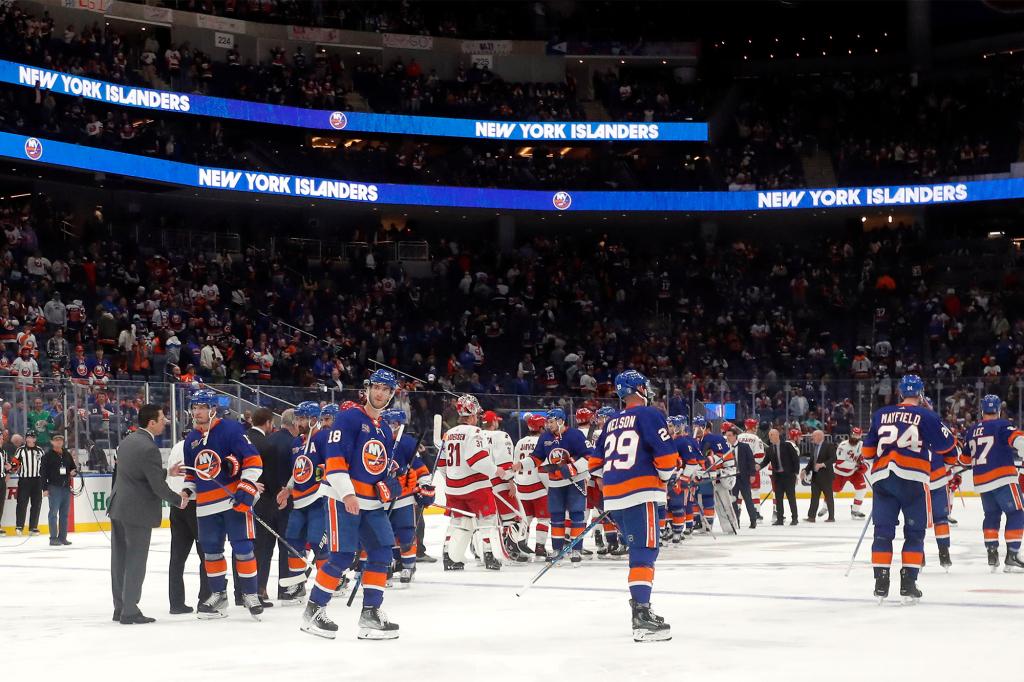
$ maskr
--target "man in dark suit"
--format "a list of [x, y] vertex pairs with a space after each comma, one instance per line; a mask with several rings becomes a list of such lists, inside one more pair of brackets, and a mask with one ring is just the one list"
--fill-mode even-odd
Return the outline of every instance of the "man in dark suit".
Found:
[[824, 493], [828, 516], [825, 522], [835, 522], [834, 511], [834, 498], [832, 489], [834, 476], [833, 465], [836, 460], [836, 449], [834, 444], [824, 442], [824, 431], [816, 430], [811, 435], [811, 456], [804, 471], [811, 482], [811, 501], [807, 521], [814, 523], [816, 518], [819, 501], [819, 497]]
[[[784, 525], [783, 497], [788, 499], [791, 517], [790, 525], [798, 525], [798, 515], [795, 489], [797, 474], [800, 468], [799, 459], [799, 452], [794, 442], [781, 440], [780, 433], [777, 429], [771, 429], [768, 434], [769, 441], [761, 467], [771, 466], [773, 492], [775, 511], [775, 519], [772, 525]], [[800, 438], [799, 431], [793, 430], [790, 438]]]
[[164, 431], [167, 420], [159, 406], [146, 404], [139, 411], [139, 429], [123, 440], [117, 450], [117, 463], [108, 510], [112, 525], [111, 544], [111, 582], [114, 607], [113, 620], [125, 624], [147, 624], [156, 620], [143, 615], [138, 607], [145, 575], [152, 529], [160, 526], [162, 520], [161, 499], [183, 509], [187, 503], [187, 497], [173, 492], [167, 485], [165, 479], [167, 475], [180, 476], [183, 472], [177, 464], [169, 471], [162, 469], [161, 454], [154, 440]]
[[[253, 506], [253, 512], [284, 537], [287, 523], [287, 511], [277, 509], [276, 497], [281, 488], [286, 485], [290, 477], [290, 447], [282, 453], [279, 440], [271, 446], [273, 412], [266, 408], [258, 408], [252, 413], [251, 420], [252, 426], [246, 431], [246, 435], [260, 454], [263, 462], [263, 471], [259, 479], [266, 489]], [[265, 609], [274, 605], [269, 600], [267, 588], [276, 539], [262, 525], [258, 524], [255, 529], [254, 552], [257, 565], [258, 594]], [[282, 546], [278, 549], [279, 563], [279, 575], [287, 575], [287, 550]], [[236, 594], [238, 600], [242, 595]]]
[[750, 521], [750, 529], [756, 528], [757, 510], [753, 502], [751, 487], [752, 480], [755, 476], [756, 464], [754, 456], [750, 446], [745, 443], [738, 441], [739, 429], [734, 427], [725, 432], [726, 440], [734, 451], [737, 470], [736, 479], [732, 492], [735, 512], [738, 521], [740, 517], [739, 506], [736, 496], [742, 496]]
[[[270, 523], [281, 536], [285, 536], [288, 518], [288, 509], [278, 510], [276, 502], [277, 494], [287, 483], [291, 476], [291, 451], [294, 439], [302, 433], [299, 427], [299, 421], [291, 408], [282, 413], [282, 428], [268, 433], [262, 446], [253, 440], [260, 452], [263, 462], [263, 474], [259, 480], [264, 484], [265, 490], [257, 504], [256, 513], [266, 520], [261, 503], [265, 504], [267, 509], [274, 509], [271, 514], [275, 521]], [[269, 580], [269, 573], [275, 541], [271, 535], [264, 530], [265, 539], [261, 543], [260, 534], [256, 536], [256, 553], [259, 591], [262, 601], [266, 599]], [[288, 550], [278, 542], [278, 576], [288, 575]], [[261, 409], [253, 413], [253, 423], [258, 426]], [[284, 590], [278, 586], [278, 599], [282, 599]]]

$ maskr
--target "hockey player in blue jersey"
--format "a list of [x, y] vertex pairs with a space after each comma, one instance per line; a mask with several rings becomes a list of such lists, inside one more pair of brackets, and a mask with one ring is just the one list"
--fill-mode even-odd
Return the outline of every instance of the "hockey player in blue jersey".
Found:
[[[291, 475], [286, 485], [280, 492], [277, 499], [278, 506], [282, 509], [291, 501], [293, 510], [289, 513], [285, 536], [288, 543], [300, 552], [308, 545], [312, 548], [317, 566], [322, 566], [325, 559], [325, 553], [322, 543], [326, 521], [325, 510], [326, 506], [320, 488], [324, 473], [327, 431], [323, 426], [323, 420], [319, 426], [314, 422], [324, 413], [316, 402], [306, 401], [299, 404], [294, 410], [299, 434], [293, 441], [290, 460]], [[305, 594], [305, 583], [287, 585], [281, 600], [282, 605], [301, 604]], [[288, 556], [289, 575], [281, 578], [294, 578], [306, 571], [306, 563], [300, 557]], [[331, 410], [326, 413], [330, 419]]]
[[874, 527], [872, 554], [875, 582], [874, 594], [881, 601], [888, 597], [894, 535], [902, 512], [904, 531], [900, 593], [906, 603], [915, 603], [922, 595], [916, 584], [923, 557], [925, 532], [931, 521], [928, 507], [930, 502], [929, 486], [932, 455], [944, 456], [955, 448], [954, 438], [936, 415], [921, 404], [924, 388], [922, 380], [917, 375], [904, 375], [897, 386], [902, 401], [896, 405], [882, 407], [874, 413], [869, 431], [866, 435], [862, 452], [865, 461], [871, 464], [870, 476], [873, 492], [872, 516]]
[[[954, 449], [942, 455], [930, 452], [930, 477], [929, 488], [933, 530], [939, 554], [940, 566], [948, 570], [952, 565], [950, 553], [950, 545], [949, 514], [951, 506], [948, 486], [952, 478], [951, 467], [956, 464], [960, 455], [959, 444]], [[922, 397], [922, 404], [931, 411], [935, 412], [933, 405], [927, 397]]]
[[668, 432], [666, 420], [660, 411], [648, 405], [650, 390], [646, 377], [634, 370], [628, 370], [615, 377], [616, 392], [623, 403], [623, 408], [607, 422], [590, 459], [590, 471], [601, 478], [605, 509], [611, 513], [629, 549], [629, 586], [634, 640], [639, 642], [668, 640], [672, 637], [670, 627], [663, 618], [652, 613], [650, 602], [655, 566], [659, 551], [657, 507], [666, 503], [666, 482], [676, 469], [678, 456]]
[[412, 581], [416, 568], [417, 543], [415, 510], [417, 502], [428, 504], [432, 503], [434, 490], [430, 485], [430, 472], [417, 453], [417, 439], [403, 431], [408, 419], [402, 409], [389, 409], [382, 412], [381, 419], [389, 425], [395, 438], [394, 459], [399, 469], [399, 478], [402, 483], [402, 490], [389, 515], [397, 544], [394, 559], [398, 564], [394, 571], [399, 573], [399, 586], [408, 587]]
[[358, 635], [359, 639], [394, 639], [398, 637], [399, 626], [388, 621], [381, 609], [388, 568], [391, 562], [394, 533], [387, 516], [387, 506], [401, 494], [401, 485], [396, 476], [398, 468], [393, 459], [394, 439], [390, 429], [379, 417], [392, 399], [398, 385], [394, 374], [386, 370], [376, 370], [369, 379], [364, 406], [340, 412], [327, 438], [325, 473], [327, 504], [327, 527], [329, 558], [318, 573], [303, 615], [301, 630], [322, 637], [334, 639], [339, 628], [326, 614], [326, 607], [338, 586], [343, 572], [350, 566], [360, 546], [367, 552], [367, 562], [362, 573], [363, 599]]
[[254, 619], [259, 620], [264, 608], [257, 594], [257, 571], [254, 550], [255, 524], [251, 509], [263, 486], [257, 481], [262, 472], [262, 460], [259, 453], [247, 437], [241, 424], [235, 421], [216, 418], [217, 396], [212, 390], [203, 389], [191, 394], [190, 405], [194, 428], [185, 438], [183, 458], [188, 471], [185, 478], [184, 491], [189, 495], [195, 495], [199, 545], [203, 554], [210, 597], [198, 605], [197, 614], [201, 620], [227, 617], [226, 564], [224, 556], [225, 538], [230, 542], [245, 606]]
[[700, 474], [700, 483], [698, 487], [698, 493], [701, 499], [700, 504], [703, 510], [703, 521], [706, 525], [705, 532], [709, 532], [713, 528], [716, 512], [714, 488], [715, 471], [720, 471], [730, 451], [729, 445], [721, 435], [712, 432], [707, 427], [706, 419], [697, 415], [693, 420], [694, 436], [699, 442], [701, 453], [704, 459], [702, 463], [703, 470]]
[[1000, 418], [1001, 401], [999, 396], [989, 394], [981, 400], [982, 420], [969, 429], [967, 445], [973, 465], [974, 489], [980, 494], [984, 513], [983, 530], [989, 565], [995, 571], [999, 564], [998, 540], [1001, 517], [1006, 516], [1004, 535], [1006, 547], [1004, 572], [1024, 572], [1024, 562], [1019, 555], [1024, 528], [1024, 502], [1021, 495], [1016, 461], [1024, 455], [1024, 432], [1015, 427], [1006, 419]]
[[685, 420], [683, 416], [676, 415], [667, 417], [669, 432], [673, 440], [673, 446], [680, 455], [680, 459], [676, 464], [676, 470], [668, 483], [667, 496], [667, 506], [671, 527], [671, 532], [667, 539], [671, 539], [674, 544], [681, 542], [685, 536], [687, 511], [689, 492], [689, 478], [683, 472], [683, 463], [682, 454], [688, 445], [685, 438]]

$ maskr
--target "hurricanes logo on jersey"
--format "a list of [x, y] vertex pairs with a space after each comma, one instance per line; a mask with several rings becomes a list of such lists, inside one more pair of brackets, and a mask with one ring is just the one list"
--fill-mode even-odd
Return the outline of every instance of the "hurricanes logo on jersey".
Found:
[[207, 479], [213, 479], [217, 477], [221, 470], [221, 460], [218, 454], [214, 450], [208, 449], [203, 449], [197, 454], [194, 467], [202, 478]]
[[303, 484], [309, 481], [313, 477], [314, 468], [310, 459], [305, 455], [300, 455], [295, 461], [293, 467], [293, 477], [296, 483]]
[[378, 475], [384, 472], [387, 466], [388, 460], [386, 447], [381, 441], [374, 439], [366, 442], [362, 450], [362, 459], [365, 470], [372, 475]]

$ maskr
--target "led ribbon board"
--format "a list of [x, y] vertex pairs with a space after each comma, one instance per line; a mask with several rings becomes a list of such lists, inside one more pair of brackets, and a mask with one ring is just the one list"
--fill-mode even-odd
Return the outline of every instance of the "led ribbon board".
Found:
[[16, 160], [112, 174], [194, 188], [376, 204], [541, 211], [692, 212], [747, 212], [804, 209], [866, 208], [944, 204], [1024, 198], [1024, 179], [1011, 179], [923, 185], [730, 192], [541, 191], [375, 183], [207, 167], [0, 132], [0, 156]]
[[179, 114], [187, 114], [303, 128], [353, 132], [524, 141], [609, 141], [620, 140], [634, 142], [684, 141], [706, 142], [708, 134], [707, 124], [694, 122], [543, 122], [499, 121], [319, 110], [269, 104], [186, 93], [163, 91], [112, 83], [7, 61], [0, 59], [0, 82], [41, 89], [111, 104]]

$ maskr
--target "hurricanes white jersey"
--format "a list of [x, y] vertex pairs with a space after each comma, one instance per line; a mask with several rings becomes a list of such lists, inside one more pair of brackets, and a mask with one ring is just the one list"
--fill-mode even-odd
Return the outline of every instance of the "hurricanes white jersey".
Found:
[[737, 440], [748, 445], [751, 449], [758, 466], [762, 463], [765, 453], [765, 444], [756, 433], [744, 432], [737, 435]]
[[836, 449], [836, 460], [833, 466], [835, 474], [846, 477], [854, 474], [862, 466], [862, 440], [854, 444], [847, 440], [840, 443]]
[[480, 490], [489, 489], [492, 485], [491, 480], [497, 474], [497, 467], [492, 458], [482, 430], [475, 425], [461, 424], [447, 431], [442, 440], [442, 460], [439, 465], [443, 464], [446, 487], [446, 495], [464, 495]]
[[497, 475], [492, 482], [496, 491], [503, 491], [508, 489], [512, 475], [510, 470], [513, 462], [513, 445], [511, 437], [505, 432], [500, 430], [486, 431], [482, 432], [489, 453], [497, 469]]
[[540, 473], [536, 467], [531, 456], [535, 449], [539, 438], [538, 434], [531, 434], [522, 438], [515, 444], [512, 457], [514, 462], [523, 462], [523, 470], [514, 476], [518, 497], [523, 500], [529, 500], [547, 497], [547, 476]]

